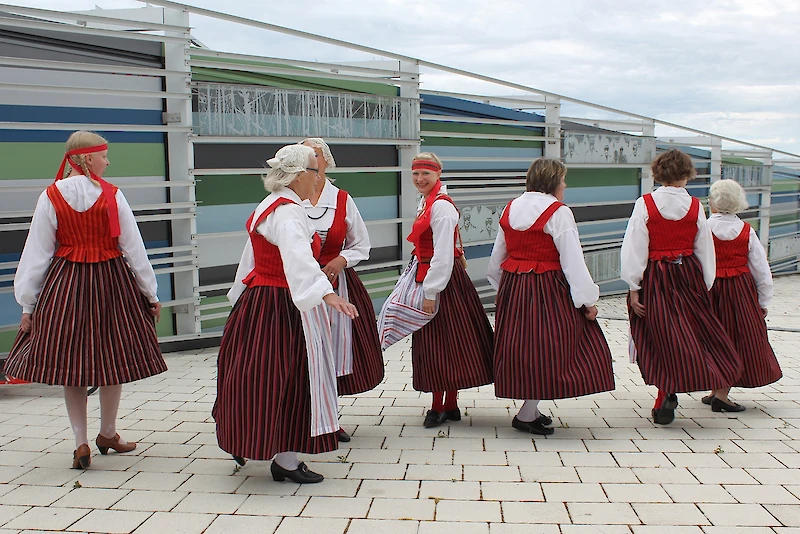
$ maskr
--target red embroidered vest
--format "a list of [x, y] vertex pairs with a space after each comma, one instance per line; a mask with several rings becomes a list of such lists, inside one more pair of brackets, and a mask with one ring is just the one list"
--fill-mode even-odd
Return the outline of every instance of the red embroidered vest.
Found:
[[561, 269], [560, 256], [551, 235], [544, 232], [544, 227], [558, 209], [565, 204], [557, 201], [548, 206], [540, 215], [531, 227], [525, 230], [516, 230], [510, 225], [509, 216], [511, 202], [507, 205], [499, 222], [504, 232], [509, 257], [501, 263], [502, 270], [514, 273], [527, 273], [532, 271], [538, 274]]
[[[55, 210], [57, 221], [56, 237], [58, 244], [55, 255], [76, 263], [98, 263], [122, 256], [118, 243], [118, 238], [110, 236], [110, 230], [107, 199], [102, 193], [93, 205], [84, 212], [79, 212], [73, 209], [63, 197], [57, 186], [53, 184], [46, 189], [47, 194]], [[113, 193], [116, 194], [117, 188], [113, 186]]]
[[344, 245], [347, 230], [346, 219], [347, 191], [339, 190], [337, 198], [336, 210], [333, 221], [327, 233], [325, 242], [323, 246], [318, 260], [320, 265], [324, 266], [339, 255]]
[[643, 197], [649, 217], [647, 224], [649, 235], [649, 259], [658, 261], [659, 260], [673, 261], [681, 257], [693, 255], [694, 249], [694, 242], [697, 232], [697, 221], [700, 203], [697, 198], [692, 197], [690, 207], [687, 213], [681, 220], [666, 220], [660, 213], [651, 194], [645, 194]]
[[[433, 256], [434, 249], [433, 240], [433, 233], [430, 226], [423, 230], [416, 241], [412, 241], [414, 248], [411, 254], [416, 257], [419, 263], [415, 279], [417, 283], [422, 283], [430, 268], [430, 262]], [[463, 255], [463, 251], [459, 248], [457, 244], [459, 233], [457, 224], [454, 233], [454, 257], [457, 258]], [[455, 207], [454, 201], [448, 196], [440, 193], [434, 200], [434, 202], [441, 199], [448, 201]]]
[[[255, 212], [249, 217], [246, 225], [254, 252], [254, 269], [244, 278], [243, 283], [248, 287], [266, 286], [288, 288], [288, 284], [285, 274], [283, 264], [278, 247], [270, 242], [263, 236], [256, 231], [257, 227], [278, 207], [284, 204], [298, 204], [290, 199], [281, 197], [270, 205], [259, 217], [254, 225], [252, 224]], [[312, 242], [312, 251], [316, 259], [319, 255], [322, 241], [315, 232]]]
[[744, 223], [743, 227], [739, 235], [735, 238], [731, 240], [722, 240], [712, 233], [715, 247], [716, 261], [716, 278], [729, 278], [750, 272], [748, 262], [750, 227], [749, 223]]

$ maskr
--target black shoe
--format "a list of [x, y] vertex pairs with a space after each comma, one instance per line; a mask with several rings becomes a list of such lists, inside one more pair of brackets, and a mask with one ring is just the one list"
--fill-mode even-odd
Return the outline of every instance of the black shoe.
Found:
[[340, 428], [337, 432], [337, 437], [339, 442], [344, 442], [344, 443], [352, 441], [351, 440], [351, 438], [349, 434], [342, 429]]
[[434, 410], [428, 410], [425, 417], [423, 425], [426, 428], [430, 428], [434, 427], [439, 426], [445, 422], [448, 418], [447, 412], [438, 412]]
[[669, 424], [674, 421], [675, 409], [678, 405], [677, 394], [668, 394], [663, 401], [660, 408], [653, 408], [652, 413], [653, 419], [655, 423], [663, 425]]
[[453, 410], [446, 411], [445, 414], [448, 420], [456, 421], [460, 421], [461, 419], [461, 414], [460, 409], [457, 407]]
[[715, 398], [714, 395], [708, 395], [703, 397], [702, 396], [701, 402], [706, 405], [710, 405], [712, 404], [712, 400]]
[[516, 429], [534, 434], [543, 435], [550, 435], [554, 433], [554, 429], [548, 428], [537, 419], [531, 422], [525, 422], [521, 421], [515, 416], [512, 421], [512, 427]]
[[715, 397], [711, 402], [711, 408], [713, 412], [741, 412], [747, 409], [743, 406], [739, 405], [735, 403], [731, 404], [725, 402]]
[[243, 466], [246, 464], [246, 459], [243, 457], [235, 455], [233, 455], [233, 459], [235, 460], [238, 465]]
[[544, 426], [549, 426], [553, 424], [552, 418], [546, 415], [542, 414], [541, 413], [539, 417], [533, 421], [535, 422], [533, 423], [538, 423]]
[[273, 461], [270, 469], [273, 479], [279, 482], [283, 481], [287, 478], [299, 484], [308, 483], [318, 483], [324, 481], [324, 476], [309, 470], [304, 462], [300, 462], [298, 468], [293, 471], [285, 469]]

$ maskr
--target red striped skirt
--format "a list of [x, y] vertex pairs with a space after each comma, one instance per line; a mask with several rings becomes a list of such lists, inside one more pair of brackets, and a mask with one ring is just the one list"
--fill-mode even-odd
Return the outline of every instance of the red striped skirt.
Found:
[[711, 300], [716, 314], [732, 341], [743, 362], [744, 372], [733, 385], [739, 387], [753, 388], [770, 384], [782, 378], [782, 371], [770, 344], [765, 321], [761, 313], [755, 281], [749, 272], [730, 278], [717, 278], [711, 291]]
[[52, 261], [46, 275], [32, 319], [31, 333], [19, 333], [5, 363], [4, 372], [16, 378], [44, 384], [70, 386], [104, 386], [128, 383], [162, 373], [168, 369], [159, 349], [153, 317], [149, 313], [149, 304], [136, 285], [132, 272], [121, 257], [98, 263], [77, 263], [56, 257]]
[[449, 283], [439, 295], [439, 310], [432, 320], [412, 335], [412, 352], [413, 386], [415, 390], [426, 392], [458, 390], [489, 384], [493, 382], [492, 362], [493, 332], [474, 285], [460, 263], [456, 260]]
[[598, 322], [588, 320], [582, 312], [574, 307], [570, 294], [570, 289], [563, 272], [559, 270], [537, 274], [532, 272], [519, 274], [503, 272], [498, 293], [494, 353], [495, 392], [498, 397], [517, 399], [552, 399], [569, 398], [607, 391], [615, 389], [611, 352]]
[[217, 398], [212, 414], [215, 420], [219, 447], [231, 454], [257, 460], [269, 460], [277, 453], [291, 451], [313, 454], [337, 450], [337, 438], [335, 432], [311, 438], [311, 401], [307, 355], [301, 315], [293, 303], [288, 288], [256, 287], [246, 289], [235, 305], [226, 323], [219, 351], [217, 367]]
[[372, 301], [367, 291], [354, 269], [348, 267], [345, 271], [349, 300], [357, 309], [359, 317], [353, 320], [352, 334], [353, 340], [353, 374], [337, 377], [337, 387], [339, 395], [351, 395], [365, 392], [373, 389], [384, 379], [384, 363], [377, 328], [376, 318]]
[[702, 268], [696, 256], [692, 255], [683, 258], [680, 264], [663, 261], [650, 261], [643, 278], [640, 299], [645, 308], [646, 317], [640, 318], [629, 309], [630, 327], [637, 354], [637, 360], [644, 382], [666, 392], [676, 393], [726, 388], [734, 384], [742, 373], [742, 361], [712, 308], [711, 299], [703, 278]]

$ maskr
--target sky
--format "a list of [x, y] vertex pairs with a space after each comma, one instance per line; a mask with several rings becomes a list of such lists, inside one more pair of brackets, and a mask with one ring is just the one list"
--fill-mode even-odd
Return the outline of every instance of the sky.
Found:
[[[800, 154], [800, 71], [796, 60], [800, 46], [800, 0], [673, 0], [669, 2], [646, 0], [324, 0], [303, 3], [268, 0], [190, 0], [191, 5], [276, 24], [402, 54], [718, 134]], [[192, 15], [193, 34], [209, 48], [230, 52], [319, 61], [365, 61], [383, 58]], [[501, 95], [522, 94], [516, 91], [424, 69], [422, 89]], [[132, 0], [10, 0], [18, 5], [63, 10], [134, 8], [144, 5]], [[563, 115], [606, 117], [603, 113], [566, 106]], [[671, 130], [658, 128], [657, 135], [673, 134]]]

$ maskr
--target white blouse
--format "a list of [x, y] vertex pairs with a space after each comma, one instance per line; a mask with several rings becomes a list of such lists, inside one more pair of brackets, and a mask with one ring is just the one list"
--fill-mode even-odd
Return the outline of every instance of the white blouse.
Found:
[[[359, 263], [368, 259], [371, 246], [366, 226], [352, 197], [348, 194], [346, 202], [346, 213], [345, 220], [347, 228], [344, 246], [340, 254], [347, 262], [347, 267], [355, 267]], [[310, 200], [305, 200], [301, 203], [324, 244], [329, 230], [335, 217], [337, 201], [337, 196], [340, 190], [326, 179], [322, 193], [316, 205], [312, 205]]]
[[[23, 313], [33, 313], [47, 271], [57, 248], [56, 232], [58, 225], [55, 208], [44, 190], [38, 200], [33, 216], [29, 232], [14, 279], [15, 300], [23, 307]], [[117, 242], [134, 274], [137, 286], [151, 303], [158, 302], [156, 277], [148, 258], [144, 244], [132, 211], [121, 190], [117, 190], [116, 197], [121, 232]], [[73, 175], [56, 182], [56, 187], [70, 207], [78, 212], [85, 212], [94, 205], [102, 192], [101, 188], [83, 175]]]
[[[279, 249], [284, 270], [293, 302], [301, 312], [308, 311], [321, 304], [325, 296], [334, 292], [330, 283], [313, 256], [311, 245], [315, 231], [314, 227], [301, 204], [300, 198], [290, 188], [283, 188], [266, 197], [256, 208], [252, 226], [265, 210], [280, 198], [289, 198], [298, 204], [285, 204], [276, 208], [255, 230]], [[251, 240], [247, 239], [235, 278], [234, 285], [228, 293], [230, 303], [234, 305], [246, 288], [243, 280], [255, 267], [254, 255]]]
[[[578, 229], [572, 211], [565, 205], [556, 210], [543, 228], [544, 232], [552, 236], [556, 247], [559, 251], [561, 267], [569, 284], [573, 305], [577, 308], [594, 305], [599, 297], [599, 288], [594, 282], [584, 260]], [[558, 199], [551, 195], [537, 192], [527, 192], [512, 201], [509, 216], [509, 223], [513, 229], [522, 231], [531, 227], [542, 213]], [[498, 226], [498, 232], [489, 262], [487, 277], [490, 284], [496, 291], [499, 287], [502, 271], [501, 264], [509, 257], [503, 228]]]
[[[649, 260], [649, 233], [646, 225], [649, 218], [644, 200], [641, 196], [636, 202], [625, 233], [621, 249], [621, 279], [634, 291], [641, 289], [641, 282]], [[716, 270], [716, 261], [712, 235], [706, 223], [705, 213], [701, 206], [698, 212], [697, 223], [697, 232], [694, 243], [694, 253], [701, 265], [706, 286], [709, 291], [714, 282]], [[685, 188], [662, 186], [652, 193], [653, 199], [662, 217], [668, 220], [679, 220], [688, 213], [693, 198]]]
[[[438, 294], [445, 289], [450, 280], [454, 264], [455, 232], [459, 218], [459, 213], [452, 203], [442, 198], [434, 202], [431, 208], [430, 224], [433, 235], [433, 255], [430, 261], [430, 267], [422, 283], [424, 296], [429, 300], [435, 300]], [[424, 205], [424, 199], [422, 199], [417, 212], [421, 212]], [[441, 190], [446, 195], [446, 188], [443, 184]]]
[[[749, 233], [748, 256], [748, 266], [757, 286], [759, 304], [761, 308], [768, 308], [773, 296], [773, 280], [765, 249], [752, 226]], [[741, 233], [744, 223], [736, 214], [721, 214], [717, 213], [709, 217], [707, 224], [713, 235], [722, 240], [733, 240]]]

